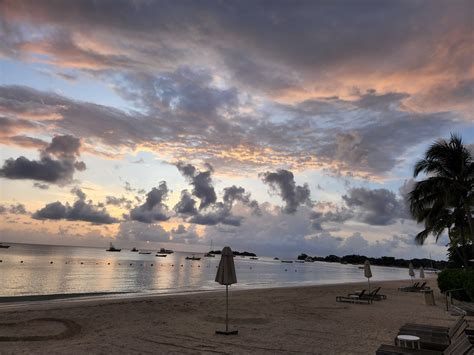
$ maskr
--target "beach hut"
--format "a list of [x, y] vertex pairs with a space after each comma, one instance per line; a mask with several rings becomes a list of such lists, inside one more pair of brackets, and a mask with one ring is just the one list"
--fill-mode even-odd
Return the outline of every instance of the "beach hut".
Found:
[[215, 281], [222, 285], [226, 286], [226, 331], [216, 331], [216, 334], [230, 335], [234, 335], [238, 334], [238, 330], [229, 331], [228, 326], [228, 286], [237, 282], [233, 257], [233, 253], [230, 247], [227, 246], [222, 249], [221, 258], [217, 272], [216, 276]]
[[370, 294], [370, 279], [372, 276], [371, 268], [369, 260], [366, 260], [364, 264], [364, 275], [368, 280], [368, 288]]
[[412, 262], [410, 262], [409, 265], [409, 275], [412, 279], [412, 281], [415, 276], [414, 268]]

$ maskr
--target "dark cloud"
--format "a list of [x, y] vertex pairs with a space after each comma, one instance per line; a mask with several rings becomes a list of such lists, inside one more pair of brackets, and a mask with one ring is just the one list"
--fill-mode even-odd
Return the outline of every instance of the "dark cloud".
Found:
[[245, 205], [251, 208], [254, 213], [258, 215], [261, 213], [258, 202], [255, 200], [251, 200], [251, 194], [245, 191], [244, 187], [238, 187], [234, 185], [230, 187], [224, 188], [224, 192], [223, 199], [224, 203], [228, 204], [232, 207], [235, 201], [240, 201]]
[[35, 187], [39, 189], [45, 190], [49, 189], [49, 185], [47, 184], [35, 182], [33, 185], [33, 187]]
[[281, 169], [274, 172], [266, 172], [261, 175], [262, 181], [270, 186], [282, 199], [285, 203], [284, 212], [291, 214], [295, 213], [298, 207], [303, 204], [309, 205], [313, 204], [310, 198], [310, 191], [309, 187], [306, 183], [302, 186], [296, 185], [292, 171]]
[[177, 214], [192, 215], [194, 215], [198, 213], [198, 211], [196, 207], [196, 199], [195, 201], [187, 190], [183, 190], [181, 193], [181, 197], [179, 202], [175, 205], [174, 209]]
[[208, 170], [204, 171], [200, 171], [190, 164], [185, 164], [181, 162], [177, 164], [177, 167], [180, 172], [190, 183], [193, 187], [192, 194], [200, 200], [199, 210], [200, 210], [205, 208], [216, 202], [217, 198], [212, 182], [211, 173], [212, 175], [213, 169], [210, 165], [207, 166]]
[[131, 209], [132, 207], [132, 201], [124, 197], [125, 196], [120, 197], [110, 196], [106, 196], [106, 201], [104, 202], [108, 205], [112, 205], [117, 206], [123, 207], [122, 206], [128, 209]]
[[60, 185], [64, 185], [72, 181], [75, 170], [81, 171], [86, 168], [85, 163], [75, 160], [79, 156], [80, 140], [70, 135], [63, 136], [55, 136], [50, 144], [40, 151], [40, 160], [31, 160], [22, 156], [16, 159], [10, 158], [5, 161], [3, 166], [0, 170], [0, 177], [11, 179], [26, 179], [37, 180]]
[[317, 232], [328, 231], [328, 229], [323, 227], [322, 223], [331, 223], [329, 222], [340, 224], [354, 217], [354, 215], [352, 211], [346, 208], [337, 208], [333, 211], [321, 212], [317, 211], [313, 211], [310, 215], [310, 220], [312, 229]]
[[396, 194], [386, 189], [368, 189], [360, 187], [362, 188], [353, 188], [349, 190], [347, 195], [343, 195], [342, 197], [348, 207], [355, 211], [355, 218], [359, 221], [373, 225], [388, 225], [396, 223], [400, 219], [409, 218], [405, 203], [402, 199], [398, 198]]
[[70, 221], [82, 221], [89, 222], [93, 224], [110, 224], [119, 222], [116, 218], [111, 217], [105, 209], [93, 204], [92, 201], [86, 201], [86, 195], [80, 188], [75, 188], [70, 192], [74, 193], [77, 197], [76, 201], [72, 205], [72, 206], [67, 203], [63, 204], [59, 201], [47, 204], [46, 206], [34, 213], [32, 217], [35, 219], [44, 220], [59, 220], [64, 219]]
[[167, 197], [169, 191], [166, 182], [162, 181], [159, 186], [151, 189], [151, 191], [147, 193], [145, 202], [141, 205], [134, 208], [130, 211], [130, 219], [133, 220], [145, 223], [153, 223], [159, 221], [165, 221], [171, 218], [167, 215], [168, 209], [163, 202]]
[[243, 217], [237, 216], [232, 215], [230, 207], [220, 202], [216, 202], [211, 209], [207, 209], [205, 213], [199, 213], [191, 217], [187, 222], [196, 224], [205, 225], [214, 225], [221, 224], [233, 226], [240, 226], [243, 219]]
[[0, 205], [0, 214], [4, 214], [5, 213], [21, 215], [24, 214], [28, 214], [28, 212], [23, 204], [18, 203], [16, 204], [11, 204], [11, 205], [7, 207], [3, 205]]

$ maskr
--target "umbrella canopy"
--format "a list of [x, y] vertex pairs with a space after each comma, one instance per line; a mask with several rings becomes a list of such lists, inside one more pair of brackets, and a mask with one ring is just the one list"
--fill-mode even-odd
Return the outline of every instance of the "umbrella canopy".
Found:
[[413, 265], [410, 261], [409, 266], [409, 276], [413, 278], [414, 276], [415, 278], [415, 274]]
[[229, 285], [237, 283], [235, 268], [234, 264], [233, 253], [230, 247], [225, 246], [222, 251], [221, 258], [216, 276], [215, 281], [223, 285]]
[[366, 260], [364, 264], [364, 276], [367, 278], [371, 278], [372, 276], [372, 274], [369, 260]]
[[364, 264], [364, 275], [368, 280], [368, 284], [369, 294], [370, 292], [370, 279], [372, 276], [372, 274], [369, 260], [366, 260]]
[[420, 278], [425, 278], [424, 270], [425, 269], [421, 266], [419, 270]]

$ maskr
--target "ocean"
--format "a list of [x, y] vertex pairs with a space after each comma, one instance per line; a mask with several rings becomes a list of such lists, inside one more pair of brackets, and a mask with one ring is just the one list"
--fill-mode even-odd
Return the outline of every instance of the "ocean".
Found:
[[[190, 253], [175, 252], [164, 257], [155, 257], [156, 250], [149, 255], [140, 254], [123, 249], [119, 252], [106, 252], [106, 248], [100, 248], [14, 244], [8, 249], [0, 249], [0, 297], [11, 300], [21, 296], [67, 294], [137, 293], [142, 294], [166, 294], [223, 289], [214, 280], [220, 257], [207, 258], [200, 254], [195, 254], [202, 259], [198, 261], [185, 260]], [[238, 284], [232, 285], [232, 289], [240, 289], [328, 284], [367, 281], [358, 265], [319, 262], [309, 263], [283, 263], [270, 257], [261, 257], [257, 260], [235, 256], [235, 262]], [[383, 280], [401, 280], [410, 278], [407, 269], [373, 266], [371, 283]]]

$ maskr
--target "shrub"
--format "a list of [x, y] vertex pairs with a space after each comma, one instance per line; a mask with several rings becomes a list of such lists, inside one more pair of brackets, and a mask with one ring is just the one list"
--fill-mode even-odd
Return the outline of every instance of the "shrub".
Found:
[[464, 289], [464, 291], [454, 293], [453, 296], [458, 299], [468, 301], [474, 301], [474, 270], [456, 269], [446, 269], [438, 274], [438, 286], [443, 293], [449, 290], [458, 289]]

